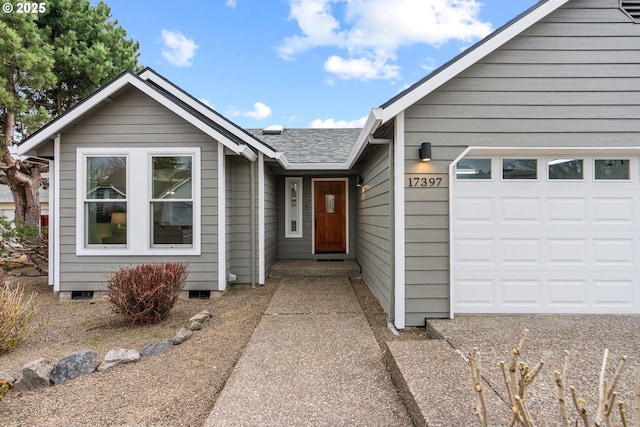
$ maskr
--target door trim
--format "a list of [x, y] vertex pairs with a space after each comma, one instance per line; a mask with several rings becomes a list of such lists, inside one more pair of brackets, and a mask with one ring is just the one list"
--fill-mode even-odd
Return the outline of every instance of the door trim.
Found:
[[315, 181], [341, 181], [345, 182], [345, 219], [346, 243], [345, 241], [346, 248], [345, 255], [349, 254], [350, 245], [349, 232], [350, 203], [349, 192], [349, 185], [350, 181], [349, 177], [342, 177], [338, 178], [311, 178], [311, 200], [312, 204], [311, 211], [311, 227], [312, 233], [311, 246], [311, 252], [314, 256], [316, 254], [315, 247], [315, 232], [312, 231], [315, 230]]

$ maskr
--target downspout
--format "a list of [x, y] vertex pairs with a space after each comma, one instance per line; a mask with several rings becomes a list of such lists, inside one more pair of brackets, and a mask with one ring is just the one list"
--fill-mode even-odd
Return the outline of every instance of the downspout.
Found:
[[256, 180], [255, 161], [250, 164], [250, 243], [251, 275], [251, 288], [256, 288], [256, 216], [255, 218], [256, 210]]

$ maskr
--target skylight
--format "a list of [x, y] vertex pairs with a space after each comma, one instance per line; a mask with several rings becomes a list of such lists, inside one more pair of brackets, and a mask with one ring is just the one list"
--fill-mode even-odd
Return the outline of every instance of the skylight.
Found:
[[283, 133], [285, 128], [283, 125], [272, 125], [265, 128], [263, 130], [263, 134], [266, 135], [279, 135]]

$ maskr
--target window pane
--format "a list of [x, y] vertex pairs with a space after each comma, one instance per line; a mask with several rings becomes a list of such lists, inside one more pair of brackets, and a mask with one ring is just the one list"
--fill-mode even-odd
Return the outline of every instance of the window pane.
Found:
[[290, 223], [290, 233], [297, 233], [298, 231], [297, 217], [298, 205], [298, 181], [290, 181], [290, 212], [297, 214], [295, 216], [291, 214]]
[[583, 159], [573, 159], [559, 158], [557, 159], [550, 159], [548, 162], [549, 179], [554, 180], [579, 180], [583, 179]]
[[153, 184], [152, 199], [192, 199], [192, 156], [153, 156], [152, 160], [153, 176]]
[[163, 244], [193, 244], [193, 204], [190, 202], [151, 202], [153, 227], [152, 238], [152, 245]]
[[630, 180], [630, 161], [623, 159], [595, 159], [595, 180]]
[[537, 159], [503, 159], [503, 179], [509, 180], [537, 179]]
[[456, 179], [466, 179], [470, 180], [477, 179], [491, 179], [491, 159], [461, 159], [456, 166]]
[[86, 199], [126, 199], [126, 156], [103, 156], [101, 157], [87, 157], [86, 174]]
[[122, 245], [127, 243], [127, 202], [86, 202], [87, 224], [87, 244], [117, 244]]

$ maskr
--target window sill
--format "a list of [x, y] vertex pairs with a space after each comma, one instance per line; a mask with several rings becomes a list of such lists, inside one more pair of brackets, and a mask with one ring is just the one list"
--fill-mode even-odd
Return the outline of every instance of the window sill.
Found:
[[155, 248], [144, 250], [138, 250], [136, 251], [124, 248], [113, 248], [105, 247], [103, 248], [86, 248], [76, 251], [76, 256], [200, 256], [202, 251], [198, 248]]

